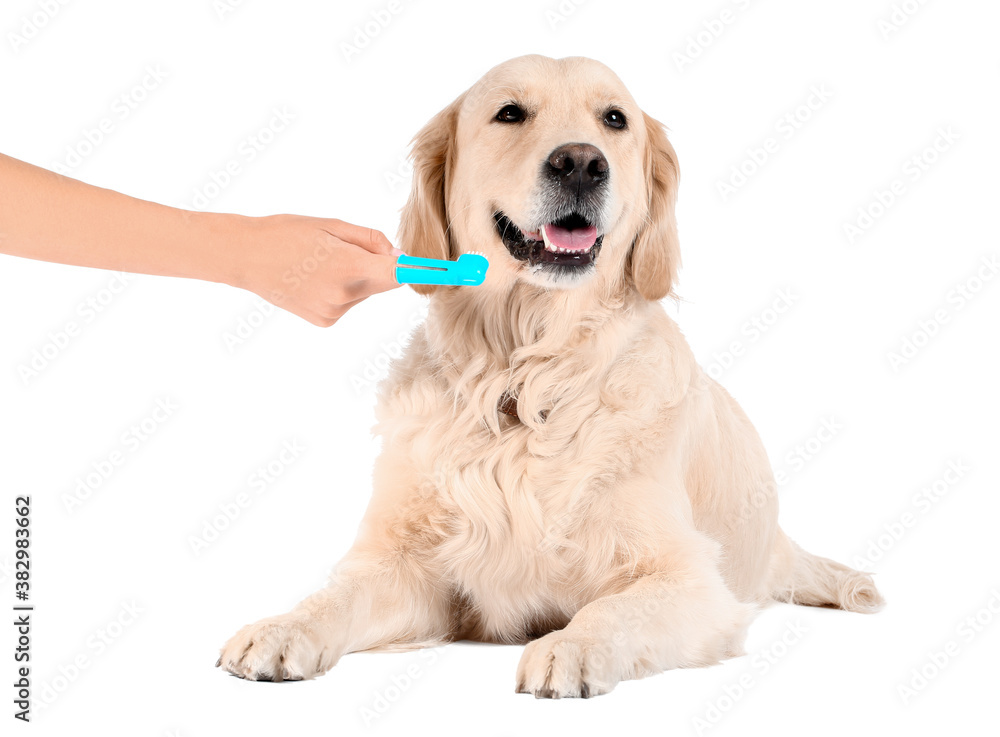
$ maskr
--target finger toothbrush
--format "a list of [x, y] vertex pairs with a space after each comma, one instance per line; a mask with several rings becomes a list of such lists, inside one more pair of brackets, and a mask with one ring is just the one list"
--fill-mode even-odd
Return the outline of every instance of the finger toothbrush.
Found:
[[401, 284], [460, 286], [478, 286], [484, 282], [489, 263], [483, 254], [476, 252], [461, 254], [457, 261], [413, 257], [404, 254], [398, 258], [395, 273], [397, 282]]

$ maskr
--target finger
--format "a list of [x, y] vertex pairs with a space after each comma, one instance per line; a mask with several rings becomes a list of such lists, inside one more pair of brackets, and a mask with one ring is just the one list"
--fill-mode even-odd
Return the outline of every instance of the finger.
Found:
[[310, 308], [289, 304], [281, 307], [286, 311], [310, 323], [319, 327], [330, 327], [335, 321], [335, 319], [331, 319]]
[[363, 301], [366, 297], [362, 297], [342, 304], [328, 305], [323, 311], [324, 315], [321, 319], [323, 323], [314, 323], [319, 324], [325, 327], [333, 325], [342, 318], [349, 309]]
[[402, 252], [394, 248], [386, 236], [377, 230], [341, 221], [337, 221], [331, 230], [337, 237], [361, 247], [371, 253], [389, 256], [394, 255], [398, 257]]
[[331, 320], [316, 310], [299, 302], [294, 302], [285, 294], [257, 294], [272, 304], [286, 312], [294, 315], [314, 325], [321, 327], [327, 327], [333, 324], [335, 319]]
[[365, 298], [363, 297], [356, 300], [350, 302], [344, 305], [341, 305], [338, 311], [338, 314], [336, 319], [340, 319], [347, 311], [364, 300]]
[[379, 293], [397, 288], [401, 285], [396, 279], [396, 258], [384, 256], [371, 256], [364, 261], [365, 271], [365, 280], [363, 288], [367, 295]]

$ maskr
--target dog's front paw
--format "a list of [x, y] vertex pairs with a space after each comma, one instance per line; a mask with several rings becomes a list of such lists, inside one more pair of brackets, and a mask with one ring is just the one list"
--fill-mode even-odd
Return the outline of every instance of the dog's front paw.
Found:
[[335, 664], [337, 656], [323, 646], [322, 640], [306, 614], [293, 612], [261, 620], [254, 624], [243, 627], [224, 646], [216, 666], [221, 667], [235, 675], [249, 680], [268, 681], [298, 680], [307, 679], [323, 673]]
[[538, 698], [590, 697], [610, 692], [621, 678], [613, 650], [601, 642], [573, 636], [563, 631], [556, 631], [530, 643], [526, 646], [519, 664], [517, 674], [517, 692], [533, 694]]

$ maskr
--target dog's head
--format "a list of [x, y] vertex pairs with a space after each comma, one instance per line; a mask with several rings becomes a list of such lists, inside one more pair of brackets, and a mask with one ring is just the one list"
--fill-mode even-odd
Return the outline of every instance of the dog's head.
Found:
[[[618, 77], [604, 65], [586, 58], [553, 59], [535, 55], [515, 58], [494, 68], [434, 118], [413, 139], [414, 182], [402, 215], [399, 239], [402, 249], [413, 256], [452, 259], [471, 249], [485, 253], [491, 265], [485, 289], [509, 289], [517, 279], [550, 288], [581, 287], [588, 284], [624, 285], [652, 301], [670, 294], [680, 260], [674, 207], [679, 173], [675, 153], [659, 123], [641, 111]], [[436, 287], [416, 287], [427, 294]]]

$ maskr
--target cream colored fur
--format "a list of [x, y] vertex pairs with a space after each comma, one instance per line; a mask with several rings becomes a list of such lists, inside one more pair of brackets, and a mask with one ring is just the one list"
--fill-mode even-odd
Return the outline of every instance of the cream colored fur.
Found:
[[[373, 495], [356, 542], [326, 587], [289, 612], [242, 628], [223, 648], [220, 665], [243, 678], [275, 680], [308, 678], [327, 671], [345, 652], [465, 638], [510, 643], [528, 642], [516, 676], [517, 690], [545, 697], [591, 696], [609, 691], [620, 681], [678, 667], [706, 665], [742, 652], [743, 635], [758, 608], [773, 600], [872, 612], [882, 601], [868, 576], [799, 549], [778, 527], [776, 489], [765, 450], [749, 420], [728, 393], [698, 366], [680, 331], [657, 301], [671, 292], [679, 260], [674, 204], [678, 179], [677, 159], [660, 125], [641, 111], [615, 74], [595, 61], [531, 56], [500, 64], [435, 118], [414, 139], [414, 186], [402, 220], [400, 244], [410, 254], [451, 259], [468, 250], [484, 251], [492, 263], [485, 286], [432, 289], [429, 317], [380, 389], [377, 414], [383, 449], [375, 470]], [[538, 197], [538, 165], [555, 146], [574, 141], [591, 143], [605, 152], [612, 174], [603, 247], [591, 277], [564, 289], [511, 258], [495, 233], [492, 212], [499, 207], [516, 222], [529, 222]], [[535, 112], [528, 125], [492, 124], [497, 109], [513, 98]], [[600, 111], [611, 103], [624, 112], [629, 126], [620, 132], [602, 125]], [[519, 421], [497, 411], [499, 399], [508, 392], [516, 396]]]

